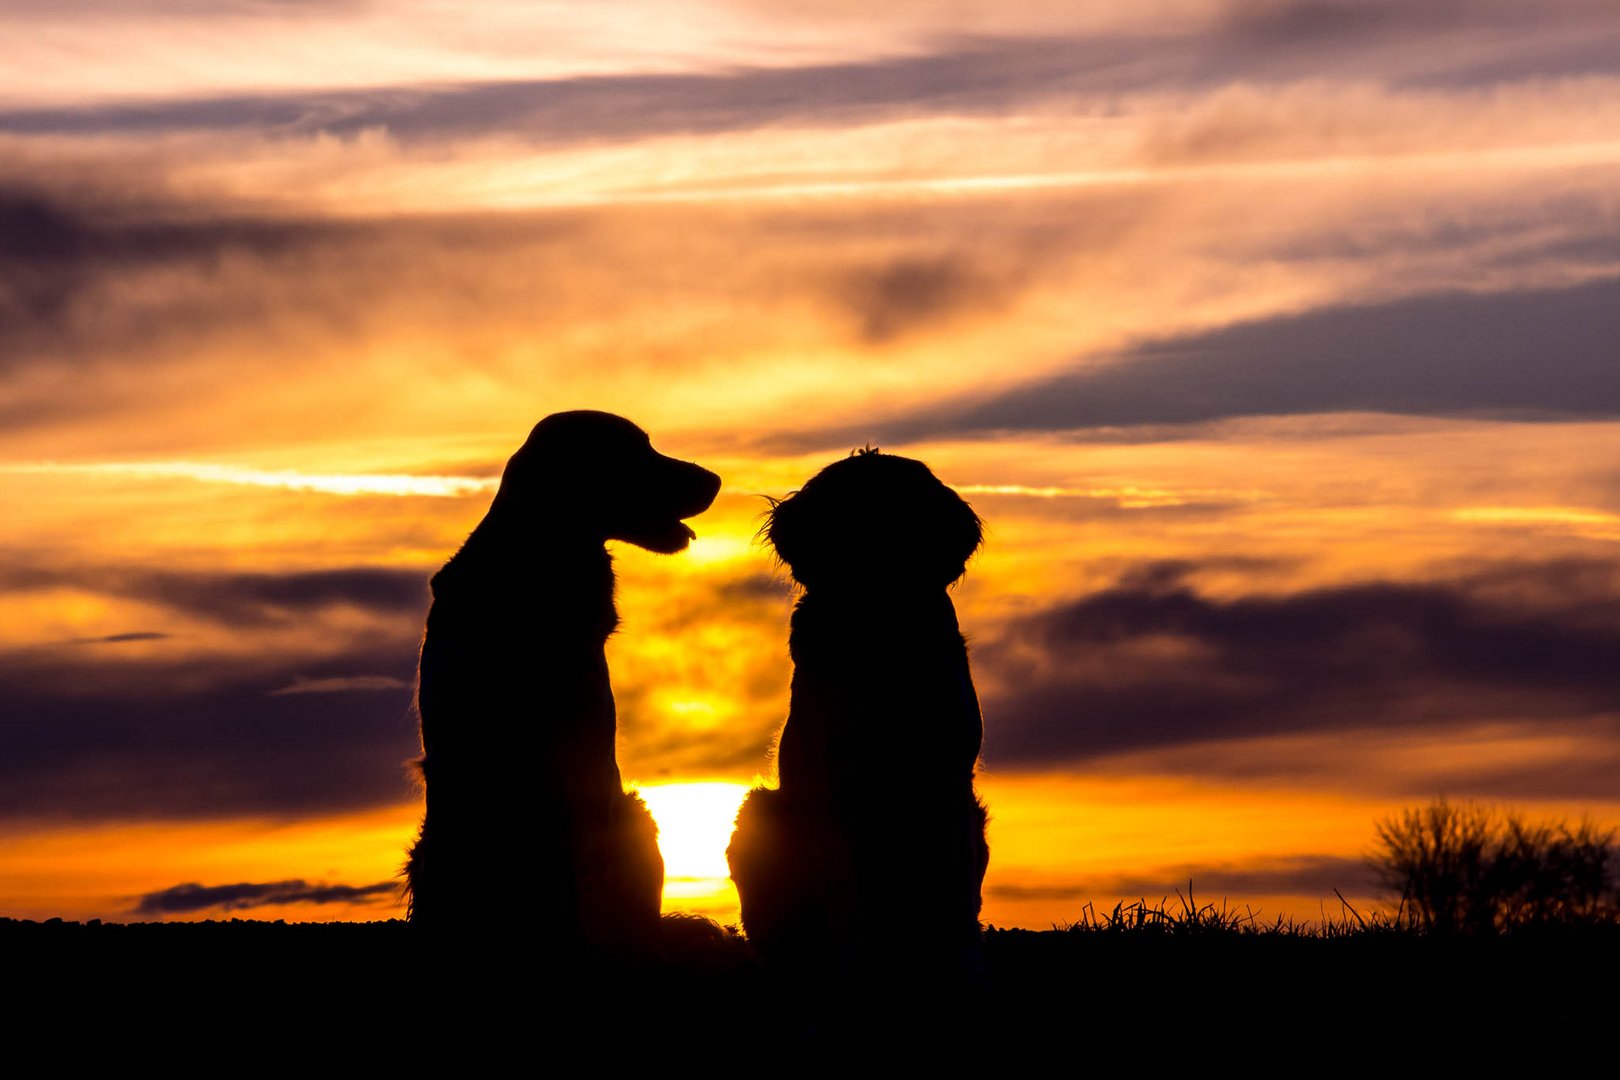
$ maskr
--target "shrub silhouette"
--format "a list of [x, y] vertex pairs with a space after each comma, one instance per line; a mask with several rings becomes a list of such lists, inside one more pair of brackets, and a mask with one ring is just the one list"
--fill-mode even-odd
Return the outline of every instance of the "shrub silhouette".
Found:
[[1469, 803], [1459, 805], [1442, 798], [1422, 807], [1409, 808], [1376, 823], [1378, 849], [1369, 859], [1386, 886], [1401, 897], [1397, 920], [1407, 927], [1436, 934], [1483, 934], [1548, 925], [1586, 925], [1620, 921], [1620, 853], [1614, 829], [1602, 829], [1586, 818], [1572, 826], [1566, 820], [1532, 821], [1516, 811], [1502, 811]]

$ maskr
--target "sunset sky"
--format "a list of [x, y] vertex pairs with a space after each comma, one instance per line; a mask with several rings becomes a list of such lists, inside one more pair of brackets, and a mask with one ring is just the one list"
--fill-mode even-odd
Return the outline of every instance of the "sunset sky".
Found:
[[[421, 805], [405, 764], [418, 752], [411, 686], [430, 576], [483, 514], [504, 461], [542, 415], [580, 406], [618, 412], [725, 479], [689, 553], [665, 558], [616, 545], [622, 630], [611, 644], [623, 770], [661, 817], [670, 871], [666, 905], [736, 920], [720, 853], [741, 786], [771, 775], [770, 745], [787, 708], [790, 582], [755, 538], [766, 503], [866, 443], [924, 460], [986, 519], [988, 542], [955, 593], [986, 718], [981, 790], [993, 814], [985, 920], [1041, 928], [1123, 899], [1196, 896], [1311, 918], [1377, 897], [1363, 864], [1378, 817], [1440, 794], [1620, 824], [1620, 16], [1614, 0], [820, 1], [8, 0], [0, 12], [0, 916], [39, 918], [388, 918]], [[532, 868], [520, 850], [488, 876], [491, 915], [522, 917]]]

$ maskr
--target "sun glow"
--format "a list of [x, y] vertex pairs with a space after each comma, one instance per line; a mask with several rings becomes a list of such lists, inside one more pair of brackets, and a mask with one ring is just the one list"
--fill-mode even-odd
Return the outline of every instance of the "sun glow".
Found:
[[653, 785], [638, 789], [659, 827], [659, 844], [665, 860], [664, 910], [694, 911], [729, 921], [736, 920], [736, 900], [725, 855], [740, 803], [750, 788], [738, 783], [712, 781]]

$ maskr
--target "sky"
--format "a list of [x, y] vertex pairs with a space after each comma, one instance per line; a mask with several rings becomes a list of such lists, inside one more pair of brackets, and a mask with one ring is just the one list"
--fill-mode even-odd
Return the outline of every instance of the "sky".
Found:
[[[954, 592], [986, 718], [980, 789], [992, 812], [985, 921], [1041, 928], [1126, 900], [1177, 895], [1310, 919], [1380, 900], [1365, 863], [1379, 818], [1440, 795], [1620, 825], [1620, 12], [1609, 0], [1103, 0], [1097, 3], [727, 0], [451, 4], [436, 0], [12, 0], [0, 16], [0, 914], [19, 917], [376, 919], [399, 916], [397, 876], [420, 814], [412, 683], [430, 577], [484, 513], [504, 461], [540, 417], [569, 407], [617, 411], [725, 481], [689, 552], [669, 558], [615, 545], [622, 628], [610, 644], [623, 770], [659, 815], [670, 874], [665, 906], [736, 920], [721, 854], [737, 797], [762, 777], [787, 704], [792, 583], [755, 536], [767, 503], [864, 445], [924, 460], [987, 521], [987, 544]], [[522, 916], [527, 866], [520, 852], [488, 882], [491, 915]]]

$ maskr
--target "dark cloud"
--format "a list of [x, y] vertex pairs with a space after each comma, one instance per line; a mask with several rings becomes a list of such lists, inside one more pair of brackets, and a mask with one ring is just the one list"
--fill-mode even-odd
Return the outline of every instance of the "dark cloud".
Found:
[[[0, 293], [0, 377], [33, 354], [45, 354], [53, 364], [104, 359], [106, 345], [122, 353], [168, 335], [181, 323], [192, 341], [231, 320], [262, 316], [261, 301], [241, 296], [226, 304], [217, 292], [222, 267], [233, 260], [261, 266], [292, 260], [324, 242], [355, 238], [359, 229], [341, 224], [218, 216], [197, 205], [182, 212], [148, 203], [163, 198], [160, 178], [131, 178], [131, 184], [151, 186], [143, 198], [61, 190], [46, 194], [50, 177], [36, 177], [37, 184], [12, 182], [0, 177]], [[156, 306], [113, 302], [105, 293], [141, 272], [181, 266], [190, 268], [204, 285]], [[23, 401], [20, 422], [29, 412], [69, 407], [55, 401]]]
[[720, 132], [777, 124], [867, 121], [924, 110], [957, 113], [996, 113], [1028, 98], [1080, 93], [1102, 96], [1151, 85], [1171, 71], [1211, 67], [1190, 44], [1159, 39], [1070, 41], [1031, 39], [977, 42], [950, 51], [871, 62], [730, 71], [722, 74], [632, 75], [462, 84], [458, 86], [404, 86], [293, 95], [246, 95], [130, 104], [0, 111], [0, 131], [19, 134], [128, 133], [205, 129], [352, 134], [378, 127], [405, 141], [519, 132], [536, 141], [613, 139], [658, 134]]
[[966, 314], [980, 312], [1007, 297], [1006, 281], [979, 274], [971, 259], [942, 257], [929, 259], [903, 259], [875, 270], [859, 269], [850, 276], [845, 295], [846, 304], [855, 315], [861, 338], [867, 343], [882, 344], [919, 328], [934, 327]]
[[[285, 573], [164, 572], [106, 567], [83, 567], [70, 570], [16, 564], [0, 570], [0, 593], [66, 587], [168, 607], [187, 616], [209, 620], [230, 627], [249, 628], [307, 618], [324, 608], [343, 606], [363, 609], [385, 619], [395, 617], [419, 624], [429, 604], [428, 572], [364, 567]], [[100, 640], [151, 640], [163, 635], [144, 632], [141, 637], [123, 636]]]
[[[1309, 55], [1320, 62], [1355, 53], [1386, 56], [1398, 81], [1419, 85], [1477, 85], [1526, 79], [1612, 72], [1618, 67], [1613, 45], [1619, 35], [1606, 0], [1556, 0], [1530, 8], [1510, 0], [1435, 0], [1417, 5], [1397, 0], [1237, 0], [1227, 6], [1215, 36], [1229, 52], [1240, 55], [1250, 49]], [[1443, 38], [1452, 42], [1442, 55], [1425, 55]]]
[[161, 640], [167, 639], [170, 635], [161, 632], [143, 631], [135, 631], [101, 636], [97, 637], [72, 639], [69, 644], [79, 645], [113, 644]]
[[295, 677], [292, 683], [269, 692], [273, 697], [297, 694], [343, 693], [385, 691], [411, 688], [409, 684], [397, 677], [380, 675], [353, 675], [319, 679], [312, 679], [301, 676]]
[[132, 913], [139, 915], [155, 916], [190, 913], [213, 909], [232, 911], [275, 905], [372, 902], [386, 898], [398, 898], [401, 884], [391, 881], [362, 886], [335, 884], [311, 884], [299, 878], [285, 881], [265, 883], [241, 883], [213, 886], [187, 883], [144, 894]]
[[1109, 111], [1123, 94], [1147, 91], [1189, 92], [1236, 84], [1279, 83], [1333, 76], [1415, 83], [1506, 81], [1620, 71], [1620, 28], [1590, 4], [1557, 5], [1556, 10], [1494, 4], [1486, 22], [1470, 7], [1475, 33], [1459, 41], [1456, 18], [1419, 4], [1242, 4], [1217, 28], [1181, 35], [1105, 35], [1082, 38], [953, 38], [934, 52], [857, 62], [688, 74], [620, 75], [436, 85], [405, 85], [323, 92], [244, 94], [188, 99], [0, 111], [0, 132], [39, 134], [213, 130], [350, 135], [378, 127], [405, 141], [519, 133], [535, 141], [615, 139], [657, 134], [721, 132], [776, 125], [872, 122], [910, 114], [993, 115], [1033, 106]]
[[1140, 897], [1152, 904], [1179, 894], [1198, 904], [1227, 898], [1241, 901], [1247, 897], [1293, 895], [1332, 897], [1334, 889], [1354, 897], [1383, 892], [1375, 874], [1363, 860], [1329, 855], [1302, 855], [1244, 866], [1229, 864], [1190, 864], [1164, 868], [1155, 874], [1127, 876], [1099, 875], [1040, 885], [991, 882], [986, 891], [993, 897], [1012, 900], [1070, 900], [1081, 903], [1106, 897]]
[[[0, 653], [0, 817], [176, 817], [331, 810], [397, 802], [411, 791], [403, 763], [420, 751], [410, 704], [422, 623], [428, 601], [424, 573], [367, 568], [281, 574], [233, 574], [153, 572], [87, 567], [69, 572], [15, 563], [0, 572], [0, 592], [67, 586], [168, 607], [188, 618], [214, 622], [222, 636], [251, 644], [265, 629], [278, 632], [273, 646], [195, 653], [196, 641], [150, 631], [110, 635], [93, 643], [163, 642], [135, 658], [122, 651], [55, 642]], [[373, 618], [370, 629], [322, 630], [324, 614], [336, 608], [362, 608]]]
[[1379, 305], [1343, 307], [1237, 325], [1215, 332], [1143, 345], [1114, 361], [1023, 388], [981, 405], [959, 406], [919, 418], [883, 422], [885, 438], [912, 439], [935, 434], [1015, 430], [1053, 430], [1195, 423], [1233, 417], [1358, 411], [1437, 416], [1479, 415], [1526, 420], [1620, 416], [1620, 379], [1616, 379], [1616, 342], [1620, 340], [1620, 277], [1567, 289], [1501, 294], [1432, 296]]
[[231, 130], [352, 134], [379, 127], [404, 141], [520, 132], [535, 141], [623, 138], [654, 134], [719, 132], [783, 123], [818, 123], [871, 119], [928, 108], [944, 111], [994, 112], [1033, 94], [1082, 88], [1119, 90], [1107, 80], [1125, 72], [1117, 41], [1065, 42], [1017, 40], [979, 43], [953, 51], [873, 62], [732, 71], [721, 74], [629, 75], [461, 84], [457, 86], [400, 86], [291, 95], [239, 95], [130, 104], [0, 111], [0, 133], [33, 134]]
[[[411, 695], [419, 631], [405, 627], [395, 639], [360, 644], [325, 642], [322, 656], [265, 654], [246, 657], [167, 657], [134, 664], [97, 661], [90, 649], [0, 657], [0, 746], [0, 818], [145, 819], [318, 813], [398, 803], [412, 792], [405, 763], [419, 752]], [[354, 671], [374, 672], [373, 679], [390, 679], [395, 688], [359, 693], [271, 693], [301, 678], [317, 682], [350, 678]]]
[[1569, 732], [1563, 753], [1556, 756], [1486, 766], [1464, 765], [1451, 771], [1444, 786], [1434, 785], [1429, 791], [1463, 791], [1485, 799], [1611, 802], [1616, 796], [1620, 774], [1620, 717]]
[[385, 615], [424, 614], [429, 598], [427, 575], [420, 571], [370, 568], [348, 568], [335, 570], [280, 574], [166, 575], [136, 580], [136, 588], [147, 590], [148, 597], [228, 621], [260, 621], [286, 615], [297, 615], [323, 606], [340, 605], [359, 607]]
[[1014, 622], [979, 643], [973, 655], [987, 718], [986, 757], [995, 766], [1101, 758], [1124, 752], [1288, 734], [1387, 730], [1409, 734], [1493, 722], [1575, 722], [1620, 712], [1620, 581], [1613, 565], [1569, 562], [1497, 566], [1447, 580], [1352, 584], [1278, 595], [1208, 596], [1196, 590], [1183, 564], [1145, 565], [1107, 589]]

